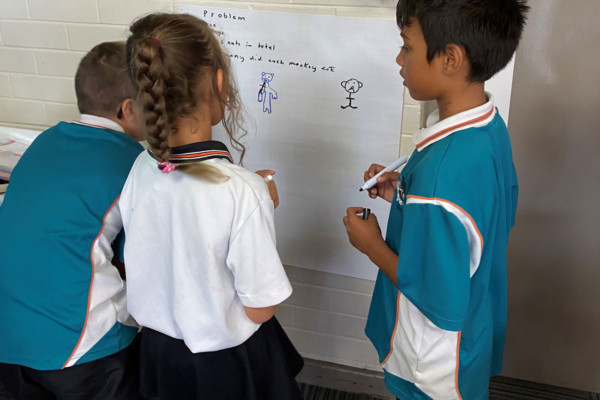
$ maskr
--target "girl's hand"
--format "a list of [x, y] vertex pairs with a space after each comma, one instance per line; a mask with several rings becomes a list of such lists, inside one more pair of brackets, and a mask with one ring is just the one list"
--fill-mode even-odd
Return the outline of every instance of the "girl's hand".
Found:
[[[399, 172], [386, 172], [379, 177], [376, 184], [371, 188], [367, 190], [370, 197], [374, 199], [380, 197], [391, 203], [393, 199], [397, 180], [399, 176]], [[384, 166], [377, 164], [372, 164], [364, 174], [364, 180], [365, 182], [385, 168]]]
[[385, 243], [383, 239], [379, 225], [375, 214], [371, 213], [367, 220], [363, 220], [360, 214], [364, 211], [364, 207], [351, 207], [347, 209], [347, 215], [343, 218], [343, 222], [346, 228], [350, 243], [358, 250], [364, 254], [370, 257], [372, 251], [376, 249], [381, 242]]
[[[265, 183], [267, 183], [268, 189], [271, 197], [274, 204], [274, 208], [277, 208], [279, 204], [279, 199], [276, 185], [274, 180], [272, 179]], [[271, 176], [275, 175], [276, 172], [273, 170], [259, 170], [255, 172], [259, 175], [264, 179], [268, 177], [269, 175]]]

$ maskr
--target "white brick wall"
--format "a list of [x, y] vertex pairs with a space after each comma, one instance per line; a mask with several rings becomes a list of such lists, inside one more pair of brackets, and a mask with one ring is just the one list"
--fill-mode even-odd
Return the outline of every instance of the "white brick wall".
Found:
[[27, 19], [28, 17], [27, 7], [26, 0], [0, 0], [0, 18], [5, 19]]
[[46, 50], [35, 51], [35, 56], [38, 73], [41, 75], [52, 76], [74, 77], [79, 63], [85, 52], [66, 51]]
[[8, 75], [3, 73], [0, 73], [0, 98], [11, 97], [12, 94], [10, 86], [10, 81]]
[[325, 361], [334, 362], [355, 367], [379, 370], [376, 353], [364, 333], [364, 329], [374, 282], [365, 280], [288, 266], [286, 270], [294, 288], [292, 296], [277, 309], [276, 316], [284, 327], [301, 353], [306, 357]]
[[74, 104], [65, 104], [45, 102], [44, 107], [46, 119], [46, 124], [49, 126], [54, 125], [61, 121], [67, 121], [78, 120], [80, 115], [77, 106]]
[[4, 44], [6, 46], [30, 48], [44, 48], [67, 49], [67, 34], [65, 24], [33, 21], [1, 20], [0, 23], [0, 28], [2, 32]]
[[59, 21], [65, 21], [81, 23], [95, 23], [99, 21], [98, 16], [98, 5], [96, 0], [27, 0], [29, 8], [29, 17], [34, 20]]
[[15, 74], [11, 76], [11, 84], [14, 97], [24, 99], [58, 102], [69, 103], [75, 103], [76, 99], [74, 91], [74, 78], [53, 77], [36, 75]]
[[106, 25], [94, 25], [88, 24], [84, 25], [78, 24], [69, 24], [67, 27], [69, 46], [70, 49], [74, 50], [78, 50], [86, 52], [98, 43], [106, 41], [121, 41], [126, 39], [128, 30], [127, 26]]
[[35, 73], [37, 72], [36, 68], [34, 52], [31, 50], [16, 49], [8, 48], [0, 48], [0, 71], [7, 72]]
[[[78, 116], [73, 85], [73, 77], [80, 58], [94, 45], [102, 41], [126, 39], [129, 22], [138, 16], [155, 11], [171, 12], [180, 4], [201, 4], [252, 9], [310, 13], [342, 16], [393, 19], [396, 0], [295, 0], [227, 1], [119, 0], [0, 0], [0, 125], [20, 126], [42, 130], [62, 120], [72, 120]], [[294, 288], [294, 293], [277, 311], [277, 316], [302, 354], [307, 357], [362, 368], [379, 369], [375, 351], [364, 335], [364, 327], [374, 282], [292, 267], [286, 267]], [[414, 147], [409, 135], [421, 126], [423, 106], [406, 95], [400, 153], [409, 153]]]
[[141, 15], [156, 11], [169, 12], [173, 11], [173, 1], [155, 0], [98, 0], [100, 13], [100, 22], [107, 24], [122, 24], [127, 26], [137, 17]]
[[45, 125], [45, 116], [43, 104], [39, 102], [7, 98], [0, 98], [0, 121], [10, 121], [15, 124], [36, 125]]

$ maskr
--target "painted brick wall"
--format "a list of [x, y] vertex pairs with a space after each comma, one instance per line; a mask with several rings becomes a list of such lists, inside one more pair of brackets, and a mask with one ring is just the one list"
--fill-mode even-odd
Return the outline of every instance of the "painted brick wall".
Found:
[[[117, 0], [0, 0], [0, 125], [21, 127], [42, 130], [62, 120], [78, 119], [73, 84], [74, 74], [80, 59], [94, 44], [109, 40], [125, 40], [127, 33], [127, 27], [135, 17], [154, 11], [174, 11], [178, 4], [202, 4], [212, 6], [373, 18], [394, 19], [395, 0], [266, 0], [254, 2], [219, 1]], [[362, 368], [379, 370], [375, 353], [363, 332], [374, 282], [292, 267], [286, 267], [294, 288], [294, 294], [277, 310], [277, 316], [303, 355], [307, 357]], [[407, 94], [405, 100], [400, 154], [409, 153], [414, 148], [409, 136], [422, 125], [422, 104], [411, 99]]]

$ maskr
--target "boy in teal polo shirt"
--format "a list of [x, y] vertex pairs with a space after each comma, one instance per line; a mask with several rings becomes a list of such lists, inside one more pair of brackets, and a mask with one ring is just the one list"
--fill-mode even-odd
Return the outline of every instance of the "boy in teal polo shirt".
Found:
[[[417, 100], [436, 100], [439, 109], [427, 119], [427, 127], [414, 134], [415, 149], [402, 173], [384, 173], [368, 194], [373, 198], [380, 197], [392, 203], [385, 241], [373, 214], [366, 222], [360, 217], [361, 207], [350, 207], [344, 220], [351, 244], [369, 257], [379, 270], [365, 332], [377, 350], [388, 389], [401, 400], [450, 399], [479, 400], [488, 399], [489, 378], [501, 371], [507, 308], [506, 252], [509, 232], [514, 223], [518, 189], [508, 131], [494, 104], [492, 95], [484, 91], [484, 82], [509, 64], [519, 42], [528, 7], [523, 0], [399, 0], [397, 7], [397, 20], [404, 43], [396, 61], [401, 67], [400, 74], [412, 97]], [[384, 168], [373, 164], [365, 174], [366, 181]]]
[[114, 252], [111, 247], [122, 227], [119, 209], [115, 206], [132, 165], [143, 148], [137, 141], [142, 139], [144, 128], [142, 112], [133, 101], [136, 92], [127, 72], [124, 42], [100, 43], [81, 60], [75, 79], [75, 86], [81, 118], [78, 122], [61, 122], [40, 134], [26, 151], [12, 173], [6, 197], [0, 209], [0, 242], [2, 246], [0, 267], [0, 379], [19, 399], [126, 400], [138, 398], [136, 348], [130, 345], [136, 336], [138, 328], [126, 309], [124, 282], [112, 261]]

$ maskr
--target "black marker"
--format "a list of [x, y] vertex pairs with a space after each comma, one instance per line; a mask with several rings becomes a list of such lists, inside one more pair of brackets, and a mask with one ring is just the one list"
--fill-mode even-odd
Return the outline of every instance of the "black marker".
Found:
[[369, 216], [371, 212], [372, 211], [368, 208], [364, 208], [363, 210], [363, 214], [362, 219], [364, 220], [368, 220]]

